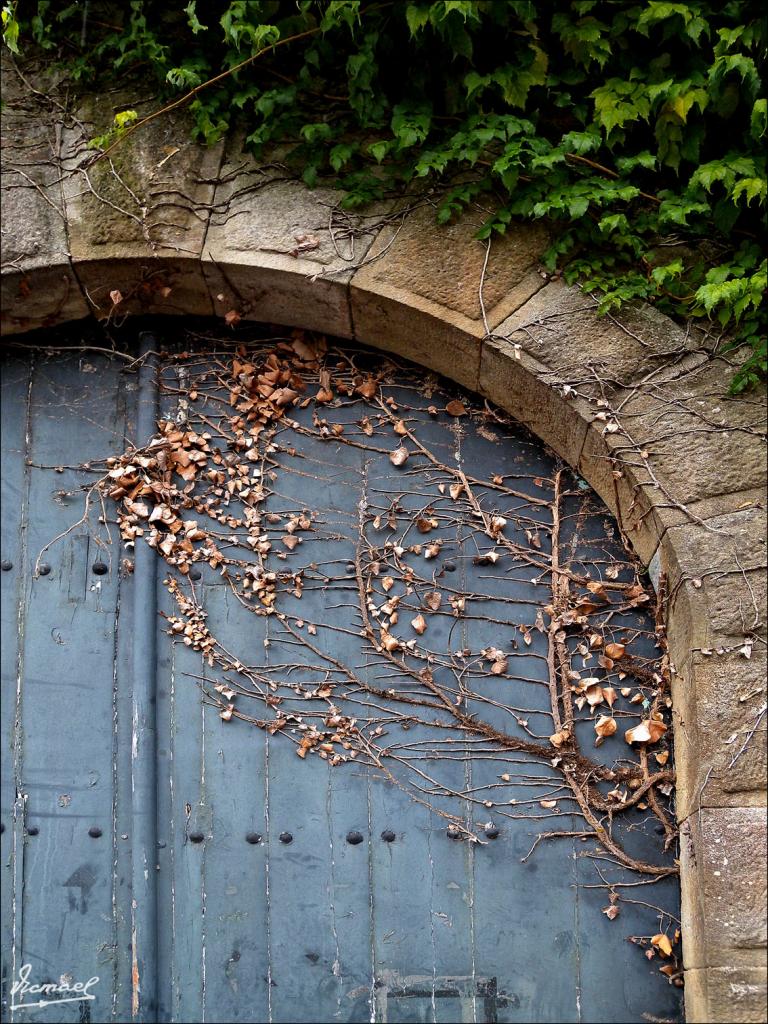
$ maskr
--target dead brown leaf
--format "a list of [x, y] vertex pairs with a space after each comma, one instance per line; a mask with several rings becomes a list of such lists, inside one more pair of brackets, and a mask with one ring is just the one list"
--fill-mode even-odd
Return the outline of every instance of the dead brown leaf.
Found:
[[421, 636], [426, 631], [427, 623], [423, 615], [420, 612], [415, 618], [411, 620], [411, 625], [416, 632]]
[[459, 400], [453, 400], [448, 402], [445, 408], [447, 413], [451, 416], [456, 417], [460, 417], [467, 414], [466, 406]]
[[651, 943], [659, 952], [664, 957], [670, 957], [672, 954], [672, 945], [668, 936], [663, 933], [659, 933], [651, 937]]
[[570, 733], [566, 728], [555, 733], [549, 737], [549, 741], [555, 748], [559, 748], [570, 739]]
[[596, 720], [595, 725], [596, 739], [595, 746], [600, 746], [604, 739], [615, 734], [617, 730], [617, 723], [615, 719], [611, 717], [602, 715]]

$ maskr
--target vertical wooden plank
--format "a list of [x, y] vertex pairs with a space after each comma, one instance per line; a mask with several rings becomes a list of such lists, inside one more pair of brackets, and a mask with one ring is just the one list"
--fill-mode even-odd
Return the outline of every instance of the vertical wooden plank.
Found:
[[[265, 771], [265, 733], [243, 721], [223, 722], [216, 707], [204, 707], [204, 728], [206, 791], [211, 809], [211, 829], [203, 850], [204, 862], [206, 953], [205, 1020], [269, 1020], [268, 984], [269, 962], [267, 914]], [[243, 608], [225, 583], [213, 582], [205, 587], [205, 605], [211, 620], [219, 623], [217, 637], [229, 650], [240, 650], [250, 663], [263, 659], [266, 623]], [[228, 682], [227, 675], [208, 670], [207, 690], [218, 681]], [[195, 689], [195, 681], [190, 679], [182, 684]], [[243, 710], [258, 713], [243, 702]]]
[[[211, 817], [207, 799], [205, 772], [204, 718], [199, 685], [195, 677], [201, 675], [201, 656], [166, 634], [166, 619], [179, 611], [163, 582], [169, 575], [166, 565], [158, 558], [158, 629], [162, 630], [157, 647], [158, 706], [158, 865], [158, 979], [159, 1019], [202, 1022], [206, 983], [205, 848], [211, 833]], [[173, 388], [179, 387], [178, 369], [166, 365], [161, 368], [160, 417], [173, 418], [177, 413], [177, 400], [162, 393], [164, 383]]]
[[[99, 976], [94, 1002], [40, 1009], [39, 1020], [77, 1020], [82, 1011], [110, 1016], [116, 939], [112, 887], [114, 850], [113, 723], [114, 634], [118, 587], [118, 549], [98, 548], [94, 538], [105, 533], [95, 525], [78, 527], [44, 551], [45, 546], [77, 520], [93, 475], [72, 468], [124, 443], [124, 417], [118, 401], [118, 368], [104, 359], [83, 356], [42, 362], [36, 369], [31, 396], [30, 488], [27, 556], [24, 570], [30, 578], [23, 660], [22, 722], [24, 749], [21, 781], [26, 800], [22, 962], [31, 964], [33, 978], [48, 982], [67, 974], [80, 981]], [[95, 563], [106, 568], [94, 573]]]
[[[649, 936], [663, 930], [672, 938], [679, 921], [679, 881], [675, 878], [660, 879], [645, 887], [635, 886], [641, 877], [606, 860], [596, 861], [587, 856], [600, 848], [593, 841], [583, 844], [576, 864], [577, 936], [583, 965], [582, 1006], [583, 1019], [598, 1024], [607, 1024], [619, 1017], [638, 1021], [649, 1015], [659, 1019], [682, 1019], [682, 992], [658, 972], [663, 963], [658, 955], [649, 961], [645, 955], [647, 947], [630, 942], [632, 936]], [[588, 492], [565, 501], [564, 540], [572, 542], [581, 567], [593, 578], [602, 578], [609, 563], [621, 566], [618, 579], [628, 582], [634, 577], [612, 516], [595, 494]], [[672, 864], [673, 851], [663, 854], [659, 823], [646, 806], [636, 808], [615, 820], [612, 833], [629, 854], [646, 862]], [[647, 609], [612, 614], [606, 639], [631, 643], [632, 656], [652, 663], [658, 658], [653, 619]], [[600, 747], [606, 762], [627, 756], [623, 731], [638, 720], [620, 719], [620, 729]], [[610, 891], [603, 881], [615, 883], [619, 914], [613, 921], [601, 911], [609, 905]], [[585, 750], [592, 744], [592, 722], [577, 723], [577, 737]], [[615, 675], [609, 681], [616, 686], [622, 685]], [[602, 950], [610, 950], [610, 955], [601, 955]]]
[[[475, 1010], [478, 1021], [488, 1019], [479, 991], [490, 988], [496, 993], [497, 1021], [580, 1021], [577, 941], [575, 933], [573, 840], [541, 845], [530, 860], [523, 862], [541, 829], [574, 830], [572, 816], [540, 808], [539, 800], [564, 796], [558, 773], [522, 754], [497, 752], [492, 758], [476, 758], [471, 765], [473, 794], [483, 805], [475, 805], [474, 820], [488, 827], [478, 833], [486, 844], [473, 851], [474, 932], [477, 990]], [[472, 689], [501, 705], [471, 702], [478, 717], [511, 736], [545, 742], [553, 730], [549, 699], [546, 636], [533, 627], [538, 607], [550, 600], [548, 581], [533, 584], [537, 571], [505, 550], [495, 566], [473, 565], [473, 556], [489, 547], [489, 540], [471, 533], [466, 525], [462, 542], [464, 588], [483, 595], [483, 601], [469, 601], [464, 626], [464, 644], [476, 655], [485, 648], [497, 647], [509, 658], [506, 673], [473, 680]], [[461, 439], [461, 459], [466, 472], [487, 480], [497, 473], [511, 489], [532, 495], [531, 503], [478, 485], [473, 491], [487, 512], [507, 518], [504, 536], [535, 554], [551, 550], [549, 532], [551, 517], [547, 507], [535, 504], [535, 499], [551, 500], [555, 464], [542, 450], [494, 424], [495, 443], [469, 427]], [[530, 545], [525, 530], [535, 532], [540, 549]], [[530, 627], [528, 645], [519, 626]], [[546, 933], [547, 954], [542, 949], [542, 934]]]
[[[377, 1014], [391, 1021], [454, 1019], [461, 1000], [447, 993], [457, 986], [465, 993], [472, 987], [472, 904], [469, 847], [448, 838], [446, 820], [389, 783], [374, 783], [371, 792], [373, 831], [375, 842], [373, 882], [377, 992]], [[421, 456], [411, 455], [415, 468], [409, 475], [392, 467], [386, 454], [369, 458], [370, 511], [382, 511], [396, 495], [401, 510], [393, 540], [405, 547], [420, 540], [441, 541], [440, 556], [431, 562], [419, 554], [406, 554], [402, 560], [415, 571], [415, 592], [404, 599], [396, 633], [406, 641], [418, 636], [411, 624], [428, 590], [445, 591], [445, 605], [456, 578], [460, 553], [455, 523], [441, 518], [452, 513], [452, 500], [439, 492], [438, 485], [452, 482]], [[425, 410], [431, 400], [410, 389], [392, 392], [415, 419], [414, 429], [418, 438], [443, 465], [455, 465], [456, 436], [446, 415], [431, 421]], [[442, 744], [451, 739], [451, 731], [407, 722], [407, 730], [397, 724], [390, 727], [392, 745], [422, 758], [434, 750], [452, 751]], [[467, 766], [462, 760], [414, 759], [413, 765], [459, 795], [466, 788]], [[449, 614], [427, 615], [427, 628], [420, 645], [439, 654], [450, 648], [453, 620]], [[401, 680], [379, 655], [370, 658], [369, 679], [377, 685], [413, 686], [405, 676]], [[430, 797], [432, 806], [465, 819], [468, 810], [460, 798]], [[431, 507], [441, 522], [423, 539], [413, 528], [413, 521]], [[413, 784], [432, 786], [401, 765], [392, 765], [395, 776], [412, 791]], [[396, 447], [397, 439], [390, 429], [376, 437], [376, 445]], [[425, 712], [426, 719], [447, 717], [441, 712]], [[388, 843], [380, 836], [393, 832], [396, 838]], [[448, 676], [438, 675], [438, 682], [448, 683]], [[405, 592], [401, 583], [395, 592]]]
[[[135, 631], [135, 608], [131, 573], [125, 573], [121, 576], [115, 622], [115, 661], [112, 691], [112, 743], [113, 809], [112, 830], [114, 849], [112, 872], [112, 904], [115, 917], [114, 958], [112, 977], [111, 1021], [130, 1020], [132, 1004], [131, 923], [132, 896], [131, 887], [132, 849], [131, 807], [132, 781], [130, 766], [132, 746], [133, 639]], [[120, 392], [126, 409], [127, 432], [132, 436], [135, 420], [135, 383], [127, 378]], [[132, 563], [132, 551], [119, 551], [120, 556]]]
[[16, 793], [18, 760], [21, 756], [21, 747], [16, 745], [17, 709], [17, 684], [21, 667], [21, 640], [24, 630], [25, 590], [25, 527], [28, 498], [27, 454], [28, 398], [31, 376], [31, 358], [27, 355], [13, 356], [5, 353], [3, 357], [0, 412], [3, 447], [2, 500], [3, 513], [0, 519], [0, 573], [2, 632], [0, 651], [3, 720], [0, 741], [0, 827], [0, 861], [2, 868], [0, 943], [1, 951], [2, 1012], [4, 1019], [12, 1019], [10, 990], [20, 965], [14, 940], [20, 937], [22, 892], [15, 888], [23, 857], [23, 820], [16, 822]]
[[[272, 957], [271, 1011], [274, 1021], [350, 1020], [360, 1002], [365, 1006], [368, 993], [349, 999], [352, 993], [367, 981], [367, 969], [363, 975], [357, 954], [370, 946], [367, 850], [367, 800], [364, 781], [354, 777], [354, 764], [334, 769], [312, 754], [303, 762], [287, 736], [269, 737], [269, 828], [270, 946]], [[306, 458], [297, 459], [284, 452], [268, 505], [268, 512], [283, 516], [307, 508], [318, 514], [314, 529], [288, 559], [304, 566], [312, 562], [337, 575], [354, 555], [354, 511], [360, 491], [360, 460], [358, 451], [336, 443], [309, 442], [301, 448]], [[293, 628], [304, 634], [308, 622], [318, 629], [311, 642], [343, 662], [348, 661], [349, 638], [327, 626], [352, 625], [346, 617], [325, 607], [330, 602], [325, 590], [305, 588], [302, 598], [282, 597], [281, 608]], [[323, 679], [321, 659], [293, 639], [275, 615], [269, 619], [270, 665], [296, 666], [295, 680], [302, 683]], [[360, 831], [364, 842], [353, 847], [346, 843], [347, 831]], [[312, 424], [307, 410], [296, 419]], [[344, 806], [339, 806], [339, 786], [343, 786]]]
[[[130, 813], [132, 844], [131, 899], [131, 1019], [150, 1022], [157, 1014], [158, 987], [157, 972], [157, 788], [157, 561], [154, 553], [146, 544], [139, 544], [134, 550], [133, 593], [134, 632], [132, 649], [133, 675], [131, 710], [131, 798]], [[139, 336], [139, 355], [135, 445], [145, 446], [156, 432], [158, 409], [157, 369], [154, 352], [157, 342], [152, 334], [143, 331]]]
[[[160, 757], [160, 791], [158, 804], [159, 838], [168, 845], [159, 850], [159, 898], [160, 914], [158, 922], [159, 976], [161, 980], [160, 1016], [166, 1015], [172, 1020], [203, 1022], [204, 991], [206, 983], [205, 848], [211, 833], [211, 809], [208, 801], [204, 765], [204, 713], [194, 676], [200, 672], [200, 656], [182, 644], [171, 644], [169, 638], [162, 636], [158, 651], [158, 670], [160, 686], [165, 695], [159, 700], [160, 726], [168, 730]], [[177, 609], [164, 589], [158, 593], [160, 610], [171, 616]]]

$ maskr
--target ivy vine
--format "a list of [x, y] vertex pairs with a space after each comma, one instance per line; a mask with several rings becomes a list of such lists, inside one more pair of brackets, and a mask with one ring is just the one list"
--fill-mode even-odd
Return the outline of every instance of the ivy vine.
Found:
[[[667, 2], [456, 0], [393, 2], [344, 0], [191, 0], [183, 7], [145, 0], [122, 5], [94, 0], [16, 0], [2, 9], [4, 41], [16, 53], [24, 44], [62, 60], [71, 80], [91, 88], [107, 76], [136, 74], [156, 80], [161, 106], [188, 105], [195, 138], [212, 145], [234, 127], [244, 128], [248, 146], [256, 155], [279, 143], [311, 187], [328, 177], [345, 192], [345, 206], [359, 206], [421, 181], [442, 186], [438, 220], [448, 222], [479, 197], [491, 212], [478, 236], [504, 233], [517, 218], [546, 218], [558, 229], [542, 263], [598, 297], [603, 313], [630, 302], [648, 301], [670, 315], [708, 321], [747, 354], [731, 385], [735, 393], [759, 383], [768, 368], [763, 294], [766, 288], [765, 217], [766, 198], [765, 141], [768, 118], [763, 76], [768, 30], [762, 6], [750, 0]], [[129, 109], [96, 143], [107, 147], [143, 124]]]

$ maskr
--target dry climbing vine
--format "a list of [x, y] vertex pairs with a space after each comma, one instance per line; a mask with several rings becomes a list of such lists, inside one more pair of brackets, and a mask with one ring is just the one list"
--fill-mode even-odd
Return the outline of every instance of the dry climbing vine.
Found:
[[[128, 548], [146, 542], [169, 567], [164, 581], [176, 608], [167, 618], [168, 633], [203, 656], [198, 682], [224, 722], [242, 721], [294, 745], [298, 760], [322, 759], [334, 770], [362, 764], [441, 816], [451, 838], [484, 844], [513, 820], [533, 821], [536, 830], [526, 860], [546, 840], [565, 837], [598, 843], [584, 854], [639, 873], [649, 884], [677, 871], [669, 856], [652, 863], [629, 850], [620, 825], [630, 810], [654, 818], [666, 852], [677, 837], [668, 802], [675, 779], [669, 760], [669, 669], [664, 630], [664, 582], [654, 599], [629, 556], [618, 560], [602, 538], [589, 537], [590, 523], [605, 513], [589, 505], [578, 480], [562, 466], [543, 478], [505, 466], [488, 476], [471, 475], [481, 463], [457, 456], [470, 434], [491, 446], [504, 416], [465, 397], [447, 400], [435, 382], [366, 352], [330, 347], [325, 340], [296, 331], [289, 337], [162, 356], [160, 383], [165, 408], [152, 440], [106, 460], [106, 472], [89, 492], [89, 504], [116, 502], [120, 535]], [[209, 582], [218, 582], [263, 627], [241, 634], [237, 649], [221, 641], [204, 596]], [[357, 480], [357, 506], [330, 503], [336, 520], [313, 504], [310, 491], [345, 471]], [[674, 982], [680, 977], [671, 937], [664, 930], [635, 940], [664, 959], [663, 970]], [[491, 761], [496, 775], [478, 786], [466, 772], [458, 785], [455, 767]], [[280, 489], [288, 472], [308, 477], [306, 501], [298, 503]], [[611, 900], [603, 910], [612, 920], [618, 912], [620, 885], [599, 874]]]

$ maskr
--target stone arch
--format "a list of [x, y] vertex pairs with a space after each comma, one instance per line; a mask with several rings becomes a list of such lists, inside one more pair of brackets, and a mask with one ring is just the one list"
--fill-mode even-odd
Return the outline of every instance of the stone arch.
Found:
[[710, 334], [681, 328], [651, 308], [601, 319], [590, 296], [545, 275], [538, 263], [546, 228], [520, 226], [489, 245], [473, 238], [483, 211], [472, 211], [454, 225], [438, 228], [428, 194], [353, 215], [342, 212], [331, 190], [309, 191], [277, 172], [248, 162], [233, 138], [208, 151], [188, 143], [183, 124], [155, 122], [111, 170], [99, 163], [87, 172], [76, 128], [66, 128], [51, 165], [50, 123], [41, 115], [26, 129], [24, 176], [11, 169], [5, 184], [2, 327], [5, 337], [89, 317], [109, 322], [131, 315], [227, 315], [312, 329], [399, 354], [462, 384], [504, 408], [572, 465], [607, 503], [658, 587], [663, 577], [669, 596], [666, 626], [673, 660], [687, 1014], [690, 1021], [762, 1020], [765, 988], [765, 691], [765, 521], [764, 392], [737, 399], [727, 394], [734, 361]]

